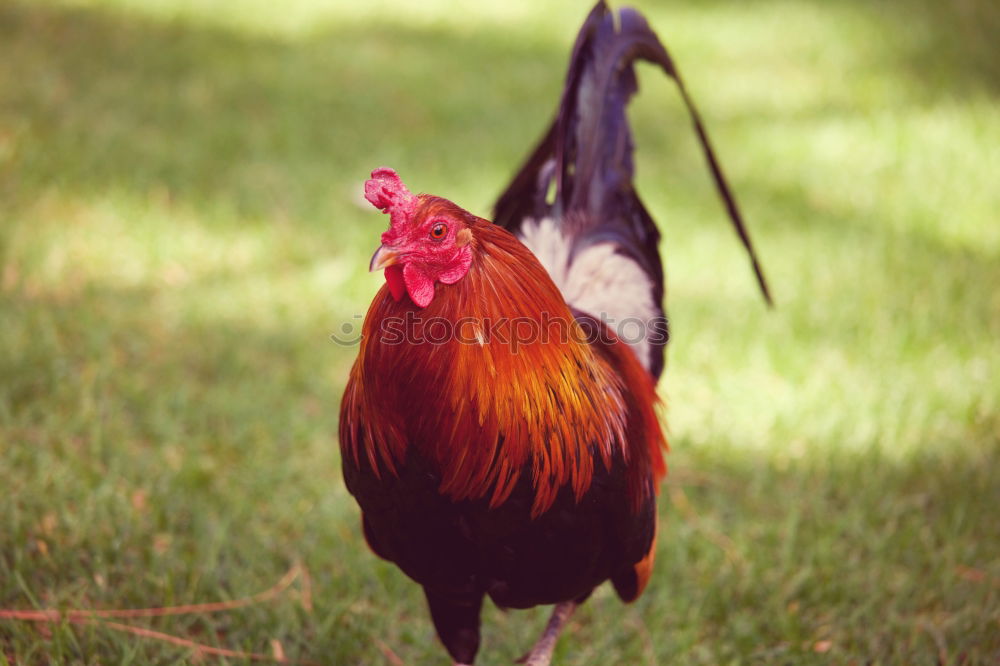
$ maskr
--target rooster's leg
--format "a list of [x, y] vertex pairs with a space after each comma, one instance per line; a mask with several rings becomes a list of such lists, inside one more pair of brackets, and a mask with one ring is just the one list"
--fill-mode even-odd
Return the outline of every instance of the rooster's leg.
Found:
[[517, 661], [527, 666], [549, 666], [555, 645], [560, 633], [577, 606], [576, 601], [557, 603], [542, 635], [529, 653]]

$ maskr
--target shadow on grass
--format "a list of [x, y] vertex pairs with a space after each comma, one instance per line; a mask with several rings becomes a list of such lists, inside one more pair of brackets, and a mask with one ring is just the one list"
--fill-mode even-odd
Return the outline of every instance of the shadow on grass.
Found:
[[[641, 611], [659, 617], [661, 604], [676, 605], [662, 611], [670, 620], [665, 626], [682, 626], [691, 617], [678, 612], [678, 604], [699, 617], [691, 643], [714, 644], [716, 658], [777, 660], [819, 658], [813, 649], [818, 641], [830, 640], [837, 663], [910, 663], [920, 655], [937, 654], [946, 663], [986, 663], [1000, 655], [1000, 643], [990, 629], [997, 617], [984, 610], [997, 607], [995, 546], [1000, 529], [982, 510], [1000, 499], [1000, 488], [989, 476], [1000, 459], [1000, 421], [995, 416], [958, 434], [949, 444], [893, 461], [875, 452], [877, 441], [870, 452], [829, 451], [794, 459], [761, 455], [737, 448], [700, 450], [697, 442], [680, 442], [665, 492], [666, 543], [660, 546], [654, 583], [663, 593], [650, 595], [648, 603], [656, 609]], [[983, 443], [970, 453], [967, 441]]]
[[931, 0], [907, 0], [899, 3], [888, 0], [856, 0], [856, 6], [882, 25], [881, 33], [887, 41], [890, 67], [908, 76], [914, 85], [927, 89], [927, 99], [935, 99], [942, 95], [964, 96], [985, 91], [995, 96], [1000, 93], [1000, 58], [995, 36], [1000, 33], [1000, 5], [990, 0], [972, 0], [961, 2], [944, 3]]
[[[88, 9], [59, 9], [7, 3], [0, 10], [0, 56], [6, 112], [12, 117], [13, 158], [0, 173], [4, 198], [25, 204], [51, 186], [85, 195], [123, 187], [141, 196], [160, 189], [179, 202], [204, 207], [220, 200], [246, 218], [272, 217], [278, 212], [304, 225], [340, 206], [345, 192], [330, 193], [330, 185], [356, 181], [378, 162], [436, 163], [445, 174], [473, 153], [499, 159], [511, 168], [533, 137], [516, 147], [494, 142], [533, 115], [539, 131], [547, 119], [561, 79], [563, 53], [517, 48], [505, 41], [433, 31], [386, 30], [379, 26], [333, 31], [299, 41], [283, 41], [182, 24], [160, 23], [135, 16]], [[484, 65], [502, 63], [509, 76], [497, 77], [494, 99], [483, 95]], [[497, 107], [505, 89], [525, 112], [520, 119]], [[462, 143], [461, 156], [441, 150]]]
[[[753, 0], [741, 2], [730, 0], [702, 0], [696, 7], [716, 11], [731, 9], [747, 12], [780, 13], [785, 6], [799, 10], [807, 6], [822, 20], [829, 20], [831, 9], [837, 13], [846, 8], [856, 16], [855, 33], [851, 35], [858, 42], [853, 46], [861, 58], [855, 71], [839, 71], [838, 75], [853, 77], [864, 74], [863, 70], [881, 70], [906, 79], [909, 87], [923, 100], [928, 101], [947, 96], [963, 97], [984, 92], [994, 96], [1000, 92], [1000, 59], [995, 35], [1000, 34], [1000, 5], [990, 0], [965, 0], [961, 2], [938, 2], [934, 0], [851, 0], [833, 5], [821, 1], [791, 2], [784, 0]], [[670, 1], [684, 10], [690, 10], [690, 3]], [[799, 35], [788, 35], [793, 40]]]
[[[56, 9], [17, 3], [0, 7], [0, 71], [11, 128], [3, 139], [16, 152], [0, 173], [0, 190], [6, 199], [24, 203], [51, 186], [86, 194], [112, 187], [130, 189], [141, 195], [164, 188], [170, 196], [202, 206], [219, 199], [248, 219], [280, 214], [307, 224], [337, 208], [341, 193], [331, 197], [330, 184], [355, 180], [376, 162], [419, 164], [433, 181], [445, 180], [458, 169], [468, 170], [468, 155], [479, 155], [496, 191], [551, 116], [569, 45], [522, 46], [503, 36], [377, 26], [328, 31], [314, 37], [285, 41], [95, 9]], [[915, 0], [901, 3], [857, 3], [858, 11], [887, 37], [887, 46], [870, 51], [897, 60], [863, 65], [910, 74], [914, 85], [954, 94], [984, 86], [994, 92], [1000, 85], [1000, 63], [989, 35], [1000, 19], [995, 3], [982, 0], [955, 5]], [[674, 138], [685, 138], [689, 129], [684, 124], [671, 131]]]

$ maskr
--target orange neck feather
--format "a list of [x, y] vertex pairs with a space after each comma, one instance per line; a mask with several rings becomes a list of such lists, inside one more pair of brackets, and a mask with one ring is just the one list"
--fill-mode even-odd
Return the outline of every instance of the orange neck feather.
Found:
[[[453, 285], [438, 285], [435, 297], [426, 308], [419, 309], [407, 298], [395, 302], [384, 286], [377, 294], [366, 317], [359, 356], [351, 374], [341, 413], [342, 450], [357, 462], [364, 455], [376, 474], [395, 473], [410, 446], [437, 465], [441, 476], [440, 492], [456, 500], [489, 496], [491, 507], [503, 503], [529, 465], [536, 492], [532, 515], [541, 514], [551, 505], [559, 488], [568, 483], [579, 499], [589, 486], [596, 458], [608, 466], [616, 448], [643, 459], [644, 474], [663, 475], [663, 438], [653, 410], [655, 393], [652, 381], [623, 343], [592, 347], [551, 279], [536, 258], [514, 236], [485, 220], [470, 217], [474, 260], [466, 276]], [[640, 441], [631, 446], [625, 443], [638, 436]]]

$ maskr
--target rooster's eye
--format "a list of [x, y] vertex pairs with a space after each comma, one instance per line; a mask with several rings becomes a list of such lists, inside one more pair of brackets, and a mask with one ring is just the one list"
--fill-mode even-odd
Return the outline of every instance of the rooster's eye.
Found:
[[440, 240], [444, 238], [447, 232], [447, 225], [438, 223], [431, 229], [430, 234], [431, 239], [436, 240]]

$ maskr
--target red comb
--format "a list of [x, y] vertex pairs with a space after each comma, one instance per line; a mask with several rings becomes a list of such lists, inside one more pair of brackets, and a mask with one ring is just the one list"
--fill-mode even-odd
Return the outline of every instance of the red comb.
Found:
[[377, 208], [390, 215], [391, 221], [391, 226], [407, 223], [415, 212], [419, 199], [410, 192], [393, 169], [386, 167], [376, 168], [371, 174], [371, 178], [365, 182], [365, 198]]

